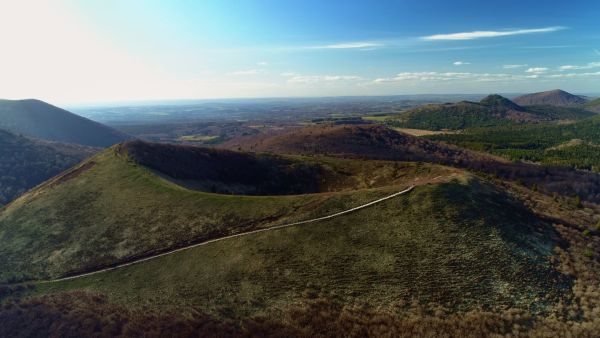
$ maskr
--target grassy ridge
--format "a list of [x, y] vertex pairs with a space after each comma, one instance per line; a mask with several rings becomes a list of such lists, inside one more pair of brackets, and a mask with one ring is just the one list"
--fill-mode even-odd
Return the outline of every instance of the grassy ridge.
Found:
[[488, 308], [519, 307], [535, 312], [547, 310], [569, 287], [569, 281], [552, 268], [549, 259], [557, 237], [550, 228], [543, 224], [521, 204], [495, 188], [474, 178], [450, 183], [418, 187], [408, 194], [336, 219], [213, 243], [128, 267], [75, 280], [38, 285], [37, 294], [46, 294], [76, 290], [100, 292], [118, 303], [164, 309], [184, 309], [192, 307], [220, 317], [235, 317], [280, 310], [302, 297], [320, 294], [335, 297], [345, 302], [362, 302], [380, 307], [414, 299], [424, 302], [433, 302], [457, 309], [469, 309], [481, 305]]
[[326, 215], [362, 204], [399, 190], [417, 177], [434, 177], [449, 171], [443, 167], [390, 162], [341, 160], [337, 159], [307, 159], [309, 163], [322, 163], [331, 173], [339, 175], [337, 190], [354, 189], [360, 190], [305, 195], [269, 196], [246, 196], [215, 194], [190, 190], [164, 179], [112, 148], [97, 155], [73, 170], [19, 198], [0, 212], [0, 280], [14, 280], [56, 277], [72, 272], [86, 270], [213, 238], [257, 228]]

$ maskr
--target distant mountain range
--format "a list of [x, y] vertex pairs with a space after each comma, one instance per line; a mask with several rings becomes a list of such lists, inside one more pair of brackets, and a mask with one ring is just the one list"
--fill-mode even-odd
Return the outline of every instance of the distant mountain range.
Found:
[[565, 91], [558, 89], [554, 90], [535, 93], [528, 94], [517, 97], [512, 100], [517, 104], [526, 106], [533, 105], [541, 105], [564, 106], [573, 106], [585, 104], [587, 101], [586, 99], [580, 96], [574, 95]]
[[127, 139], [127, 135], [103, 125], [72, 113], [39, 100], [29, 99], [25, 100], [0, 100], [0, 128], [16, 133], [39, 139], [77, 144], [96, 147], [106, 147]]

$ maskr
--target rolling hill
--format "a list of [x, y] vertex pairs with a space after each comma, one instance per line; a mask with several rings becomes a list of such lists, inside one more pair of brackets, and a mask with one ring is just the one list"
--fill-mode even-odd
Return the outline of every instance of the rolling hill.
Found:
[[523, 106], [538, 105], [561, 106], [574, 106], [581, 105], [586, 103], [586, 99], [559, 89], [535, 93], [533, 93], [524, 95], [514, 98], [513, 101], [518, 104]]
[[374, 161], [367, 162], [338, 159], [314, 159], [250, 154], [203, 148], [146, 143], [134, 141], [112, 147], [90, 158], [79, 165], [28, 192], [4, 208], [0, 213], [0, 280], [20, 280], [56, 277], [107, 266], [198, 242], [264, 227], [331, 214], [387, 195], [411, 184], [417, 175], [423, 180], [447, 173], [453, 169], [436, 166]]
[[26, 100], [0, 100], [0, 128], [10, 131], [16, 134], [22, 134], [33, 138], [98, 147], [106, 147], [122, 141], [128, 138], [126, 135], [101, 124], [74, 114], [39, 100], [28, 99]]
[[[251, 136], [232, 140], [223, 144], [223, 147], [248, 151], [287, 154], [321, 155], [369, 159], [432, 162], [485, 173], [511, 181], [517, 181], [530, 186], [534, 186], [549, 194], [555, 193], [576, 196], [589, 201], [600, 201], [600, 175], [586, 171], [575, 170], [574, 168], [554, 165], [542, 166], [530, 163], [512, 162], [500, 157], [461, 148], [444, 143], [404, 134], [383, 126], [373, 125], [322, 125], [306, 127], [274, 135]], [[448, 135], [434, 135], [429, 138], [448, 140], [468, 138], [471, 133], [460, 133]], [[596, 133], [590, 124], [590, 137]], [[485, 128], [481, 135], [485, 138]], [[584, 122], [579, 123], [588, 125]]]
[[[526, 325], [516, 331], [548, 326], [543, 320], [549, 314], [560, 313], [572, 298], [573, 280], [555, 265], [553, 251], [560, 245], [561, 237], [550, 225], [502, 189], [465, 173], [456, 173], [450, 179], [436, 184], [419, 186], [409, 193], [357, 212], [325, 221], [224, 240], [113, 270], [71, 280], [37, 283], [34, 289], [27, 289], [27, 298], [6, 308], [1, 331], [12, 332], [19, 327], [17, 320], [28, 314], [28, 327], [47, 332], [59, 330], [86, 335], [101, 323], [133, 335], [160, 335], [155, 330], [179, 335], [206, 330], [208, 335], [243, 336], [243, 332], [290, 336], [305, 336], [318, 330], [327, 330], [329, 337], [349, 331], [348, 326], [320, 327], [349, 315], [358, 330], [365, 330], [365, 319], [375, 315], [380, 321], [367, 325], [373, 329], [387, 330], [398, 325], [408, 325], [407, 320], [427, 323], [417, 329], [460, 333], [465, 325], [475, 332], [496, 333], [514, 332], [513, 324]], [[455, 317], [449, 322], [442, 321], [450, 313], [478, 313], [481, 317]], [[62, 314], [54, 314], [53, 327], [38, 314], [52, 313], [59, 308]], [[151, 325], [136, 324], [142, 312], [151, 317]], [[357, 335], [377, 336], [376, 331], [358, 331]], [[86, 242], [89, 250], [98, 244]]]
[[[315, 126], [262, 140], [270, 149], [301, 150], [299, 155], [256, 153], [131, 141], [111, 147], [20, 197], [0, 212], [0, 279], [11, 281], [29, 280], [32, 284], [0, 285], [0, 335], [47, 333], [66, 336], [114, 335], [137, 336], [258, 336], [345, 336], [376, 336], [394, 331], [399, 336], [451, 336], [528, 335], [533, 332], [543, 336], [574, 330], [589, 336], [598, 329], [596, 309], [598, 271], [594, 251], [600, 245], [595, 232], [585, 232], [560, 218], [572, 211], [573, 215], [587, 211], [560, 205], [551, 198], [517, 185], [503, 184], [458, 169], [420, 162], [385, 161], [381, 158], [448, 158], [456, 164], [462, 159], [447, 156], [454, 148], [439, 143], [399, 134], [381, 126]], [[336, 213], [403, 190], [408, 186], [416, 186], [407, 193], [338, 217], [282, 228], [274, 226]], [[144, 258], [150, 259], [83, 277], [78, 274]], [[220, 238], [206, 244], [151, 258], [156, 254]], [[550, 218], [542, 210], [545, 205], [561, 214]], [[269, 228], [271, 230], [234, 237], [228, 235]], [[307, 141], [317, 139], [324, 147], [317, 148]], [[64, 276], [77, 277], [65, 280], [46, 280]]]
[[554, 269], [549, 260], [559, 238], [554, 231], [519, 202], [500, 190], [473, 177], [462, 176], [446, 183], [417, 187], [414, 191], [371, 208], [331, 220], [217, 242], [115, 270], [78, 279], [40, 284], [37, 291], [44, 294], [76, 290], [105, 294], [110, 298], [135, 306], [143, 305], [179, 308], [192, 306], [219, 317], [250, 315], [266, 311], [273, 314], [311, 292], [337, 296], [341, 302], [362, 302], [383, 307], [402, 299], [415, 298], [424, 303], [435, 302], [456, 309], [468, 310], [483, 305], [491, 309], [509, 307], [536, 308], [542, 312], [549, 311], [556, 302], [570, 292], [570, 280]]
[[272, 135], [258, 135], [234, 139], [218, 146], [230, 149], [247, 151], [279, 153], [284, 154], [326, 155], [330, 156], [394, 160], [407, 161], [419, 161], [439, 163], [451, 163], [462, 158], [473, 157], [473, 161], [479, 155], [473, 152], [464, 151], [459, 148], [434, 142], [421, 138], [398, 132], [384, 126], [372, 124], [368, 125], [342, 125], [324, 124], [300, 128], [290, 131]]
[[0, 129], [0, 204], [6, 204], [26, 191], [56, 175], [95, 153], [98, 149], [90, 147], [31, 139], [22, 136], [18, 136]]
[[582, 109], [560, 109], [550, 106], [537, 106], [533, 109], [521, 106], [499, 95], [490, 95], [478, 102], [462, 101], [457, 103], [431, 104], [411, 109], [397, 115], [390, 116], [385, 120], [387, 124], [396, 127], [432, 130], [459, 130], [468, 128], [505, 125], [519, 123], [539, 122], [566, 119], [574, 119], [587, 117], [593, 114]]

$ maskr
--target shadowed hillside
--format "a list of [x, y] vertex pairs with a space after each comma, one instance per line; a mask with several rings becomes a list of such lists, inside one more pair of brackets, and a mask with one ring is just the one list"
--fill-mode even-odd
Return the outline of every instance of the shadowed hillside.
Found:
[[190, 146], [173, 145], [136, 141], [126, 143], [120, 148], [136, 162], [149, 168], [153, 169], [178, 183], [192, 189], [216, 193], [251, 195], [280, 195], [313, 193], [332, 190], [331, 180], [327, 180], [329, 175], [332, 179], [336, 174], [317, 164], [290, 160], [275, 156], [261, 156], [224, 150], [219, 150]]
[[97, 149], [83, 146], [30, 139], [22, 136], [18, 136], [0, 129], [0, 204], [6, 204], [16, 197], [33, 187], [56, 175], [95, 153]]
[[39, 100], [27, 99], [29, 100], [0, 100], [0, 127], [17, 134], [23, 134], [32, 137], [47, 140], [78, 144], [97, 147], [106, 147], [125, 140], [127, 136], [106, 126], [74, 114]]
[[262, 135], [236, 139], [219, 146], [222, 147], [247, 151], [313, 155], [324, 154], [345, 157], [365, 157], [375, 159], [391, 159], [405, 161], [450, 162], [465, 157], [477, 157], [475, 153], [464, 151], [457, 147], [449, 146], [398, 132], [383, 126], [375, 125], [320, 125], [318, 126], [301, 128], [276, 135]]

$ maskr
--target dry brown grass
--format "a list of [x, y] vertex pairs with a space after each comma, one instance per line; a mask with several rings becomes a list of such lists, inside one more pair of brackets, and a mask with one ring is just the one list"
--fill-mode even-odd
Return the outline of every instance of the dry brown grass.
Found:
[[440, 135], [438, 134], [454, 134], [458, 132], [456, 131], [444, 130], [437, 131], [431, 130], [418, 129], [404, 128], [391, 128], [394, 130], [407, 134], [415, 136]]

